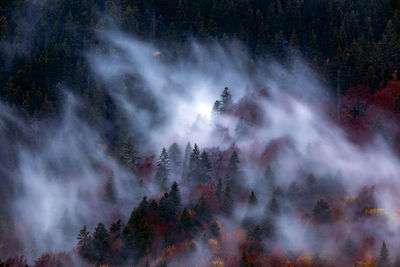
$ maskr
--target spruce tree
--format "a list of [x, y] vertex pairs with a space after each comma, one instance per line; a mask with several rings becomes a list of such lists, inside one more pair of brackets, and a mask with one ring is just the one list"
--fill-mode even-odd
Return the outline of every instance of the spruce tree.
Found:
[[180, 208], [181, 203], [181, 199], [180, 194], [178, 183], [176, 181], [172, 184], [171, 188], [170, 193], [171, 200], [173, 203], [175, 210]]
[[92, 238], [90, 233], [87, 229], [85, 225], [80, 231], [77, 238], [78, 240], [78, 252], [81, 257], [85, 259], [89, 259], [93, 257], [92, 246]]
[[221, 208], [222, 213], [226, 216], [229, 217], [232, 215], [233, 211], [233, 202], [231, 194], [231, 189], [229, 183], [228, 183], [225, 188]]
[[257, 203], [257, 199], [255, 194], [254, 191], [251, 191], [250, 195], [249, 196], [248, 202], [250, 206], [255, 206]]
[[156, 170], [155, 179], [159, 186], [162, 191], [166, 191], [167, 190], [167, 186], [169, 173], [169, 159], [168, 154], [165, 148], [163, 148], [158, 161], [157, 163]]
[[389, 267], [391, 266], [389, 256], [389, 252], [386, 245], [385, 241], [383, 241], [382, 244], [380, 251], [380, 253], [378, 261], [378, 267]]
[[215, 193], [219, 202], [221, 203], [223, 198], [223, 188], [222, 179], [220, 178], [219, 177], [218, 182], [216, 188]]
[[231, 188], [233, 192], [237, 192], [237, 191], [239, 188], [239, 184], [240, 174], [238, 166], [239, 162], [238, 156], [236, 152], [237, 151], [234, 151], [231, 156], [231, 157], [229, 161], [227, 173], [227, 183], [229, 183]]

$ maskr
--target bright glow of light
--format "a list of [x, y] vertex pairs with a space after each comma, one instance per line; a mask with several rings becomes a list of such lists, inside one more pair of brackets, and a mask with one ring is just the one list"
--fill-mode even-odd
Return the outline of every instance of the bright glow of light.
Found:
[[196, 103], [196, 113], [208, 119], [212, 116], [211, 115], [212, 110], [210, 106], [203, 102], [199, 102], [201, 103]]

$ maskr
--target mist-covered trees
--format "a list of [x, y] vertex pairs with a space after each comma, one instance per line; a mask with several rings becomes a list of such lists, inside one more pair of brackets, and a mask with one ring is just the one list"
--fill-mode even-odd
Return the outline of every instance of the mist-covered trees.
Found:
[[161, 153], [157, 162], [156, 170], [155, 179], [159, 186], [161, 190], [165, 191], [167, 189], [169, 176], [170, 168], [170, 163], [168, 154], [165, 148], [163, 148]]
[[325, 200], [322, 199], [318, 200], [313, 209], [312, 215], [318, 220], [323, 223], [327, 223], [330, 222], [331, 218], [331, 213], [329, 205]]

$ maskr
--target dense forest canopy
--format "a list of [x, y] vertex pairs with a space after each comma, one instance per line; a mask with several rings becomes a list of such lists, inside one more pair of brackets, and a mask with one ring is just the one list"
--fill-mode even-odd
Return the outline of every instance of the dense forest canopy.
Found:
[[332, 0], [219, 0], [2, 0], [0, 7], [0, 266], [189, 266], [400, 266], [400, 202], [398, 198], [400, 166], [400, 85], [398, 70], [400, 61], [400, 3], [395, 0]]

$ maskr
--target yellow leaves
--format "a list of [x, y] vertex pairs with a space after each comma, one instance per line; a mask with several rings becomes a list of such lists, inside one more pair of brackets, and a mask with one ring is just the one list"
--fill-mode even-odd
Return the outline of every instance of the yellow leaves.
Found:
[[352, 196], [348, 195], [350, 196], [345, 196], [341, 199], [346, 203], [348, 203], [353, 201], [358, 198], [356, 197], [358, 196]]
[[189, 214], [191, 217], [197, 213], [193, 210], [191, 208], [189, 211]]
[[99, 267], [109, 267], [109, 265], [107, 264], [100, 264]]
[[224, 267], [224, 262], [219, 258], [218, 258], [212, 262], [214, 267]]
[[366, 208], [363, 213], [366, 215], [378, 216], [382, 215], [386, 215], [388, 213], [384, 210], [386, 209], [380, 208]]
[[174, 256], [176, 249], [175, 245], [169, 245], [168, 247], [164, 249], [162, 253], [162, 257], [167, 260], [173, 259], [171, 258]]
[[215, 239], [208, 239], [207, 243], [210, 248], [211, 248], [212, 252], [216, 254], [219, 253], [220, 249], [220, 247], [218, 241]]
[[215, 220], [215, 221], [218, 226], [220, 230], [220, 232], [224, 232], [224, 228], [220, 221], [219, 220]]

